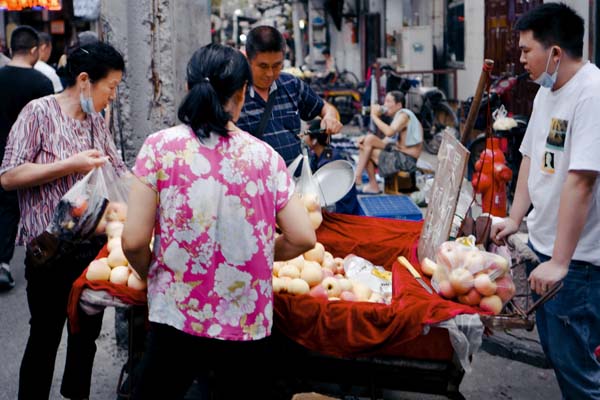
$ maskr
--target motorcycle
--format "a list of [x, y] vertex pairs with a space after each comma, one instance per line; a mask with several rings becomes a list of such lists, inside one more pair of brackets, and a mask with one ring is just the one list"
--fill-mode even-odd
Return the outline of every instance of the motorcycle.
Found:
[[[485, 132], [488, 126], [493, 124], [489, 117], [505, 108], [506, 101], [512, 90], [518, 83], [527, 78], [529, 74], [526, 72], [517, 76], [505, 75], [496, 78], [490, 85], [489, 95], [484, 92], [480, 106], [474, 126], [475, 130]], [[513, 128], [507, 131], [502, 131], [494, 132], [495, 137], [499, 137], [501, 149], [502, 149], [508, 166], [513, 172], [512, 179], [509, 183], [508, 192], [508, 197], [511, 202], [516, 188], [519, 169], [522, 157], [519, 150], [522, 141], [528, 124], [528, 117], [523, 115], [511, 115], [507, 115], [514, 119], [517, 125]], [[471, 179], [474, 170], [475, 164], [486, 147], [486, 134], [482, 133], [469, 143], [468, 147], [470, 154], [468, 165], [468, 178]], [[468, 115], [473, 99], [473, 97], [469, 97], [463, 105], [462, 112], [464, 116]]]
[[438, 87], [428, 87], [422, 86], [420, 79], [411, 79], [396, 73], [391, 66], [385, 65], [380, 68], [387, 78], [385, 83], [386, 93], [393, 90], [399, 90], [405, 95], [406, 101], [405, 107], [413, 111], [421, 123], [423, 129], [425, 150], [434, 155], [438, 153], [441, 142], [442, 134], [444, 130], [451, 131], [458, 140], [459, 136], [458, 125], [458, 118], [452, 107], [448, 103], [445, 95]]

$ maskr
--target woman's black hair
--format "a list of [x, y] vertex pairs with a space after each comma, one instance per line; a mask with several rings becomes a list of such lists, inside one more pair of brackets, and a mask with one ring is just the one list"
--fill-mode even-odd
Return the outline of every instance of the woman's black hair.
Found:
[[111, 71], [124, 71], [125, 67], [124, 60], [121, 54], [113, 47], [108, 44], [101, 42], [96, 42], [72, 50], [67, 57], [67, 62], [66, 66], [59, 69], [57, 74], [64, 79], [66, 88], [71, 87], [76, 83], [77, 76], [83, 72], [88, 74], [92, 83], [94, 83], [108, 76]]
[[252, 82], [251, 71], [248, 62], [242, 53], [230, 47], [217, 44], [209, 44], [197, 50], [192, 56], [187, 66], [187, 83], [189, 91], [179, 107], [178, 118], [184, 123], [190, 126], [198, 136], [208, 136], [211, 131], [223, 136], [227, 136], [226, 124], [233, 118], [223, 107], [247, 82], [250, 86]]

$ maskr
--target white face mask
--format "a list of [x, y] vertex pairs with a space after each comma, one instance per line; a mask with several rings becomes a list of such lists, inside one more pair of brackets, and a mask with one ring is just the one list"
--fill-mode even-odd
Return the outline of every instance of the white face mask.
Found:
[[546, 69], [538, 78], [534, 80], [534, 82], [545, 88], [552, 88], [554, 85], [557, 79], [558, 70], [560, 65], [560, 58], [554, 72], [551, 76], [548, 72], [548, 69], [550, 61], [552, 57], [552, 48], [547, 61]]
[[91, 86], [92, 85], [88, 86], [89, 90], [89, 92], [88, 96], [83, 95], [83, 89], [80, 94], [80, 104], [82, 108], [83, 111], [87, 114], [91, 114], [95, 113], [95, 109], [92, 96], [91, 95]]

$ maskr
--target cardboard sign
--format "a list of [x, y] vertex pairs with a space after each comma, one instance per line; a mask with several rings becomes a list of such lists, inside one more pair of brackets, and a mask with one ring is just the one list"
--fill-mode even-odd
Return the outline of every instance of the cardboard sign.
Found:
[[435, 255], [440, 244], [448, 240], [460, 192], [461, 185], [465, 174], [468, 158], [470, 152], [450, 133], [444, 131], [442, 142], [438, 154], [438, 164], [423, 227], [419, 241], [418, 252], [419, 261], [427, 257], [435, 261]]

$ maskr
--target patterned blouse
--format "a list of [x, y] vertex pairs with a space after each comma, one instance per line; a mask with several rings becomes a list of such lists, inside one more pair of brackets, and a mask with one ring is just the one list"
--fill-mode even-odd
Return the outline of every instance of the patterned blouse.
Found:
[[133, 173], [157, 193], [159, 205], [155, 223], [154, 259], [149, 269], [148, 282], [149, 321], [170, 325], [188, 334], [225, 340], [258, 340], [271, 334], [273, 308], [272, 283], [276, 213], [285, 206], [293, 194], [294, 186], [283, 160], [270, 146], [242, 131], [230, 132], [229, 138], [214, 134], [200, 141], [187, 125], [181, 125], [155, 133], [147, 138], [138, 155]]
[[[24, 107], [10, 132], [3, 161], [0, 170], [0, 175], [7, 171], [25, 163], [47, 164], [66, 159], [75, 154], [92, 148], [91, 138], [93, 125], [94, 147], [108, 156], [119, 174], [126, 173], [126, 167], [117, 152], [112, 136], [100, 114], [95, 114], [81, 121], [72, 118], [63, 113], [54, 95], [31, 101]], [[19, 233], [17, 239], [17, 244], [24, 245], [43, 232], [52, 220], [55, 208], [62, 197], [84, 174], [71, 174], [48, 183], [18, 190], [19, 203], [21, 216]]]

